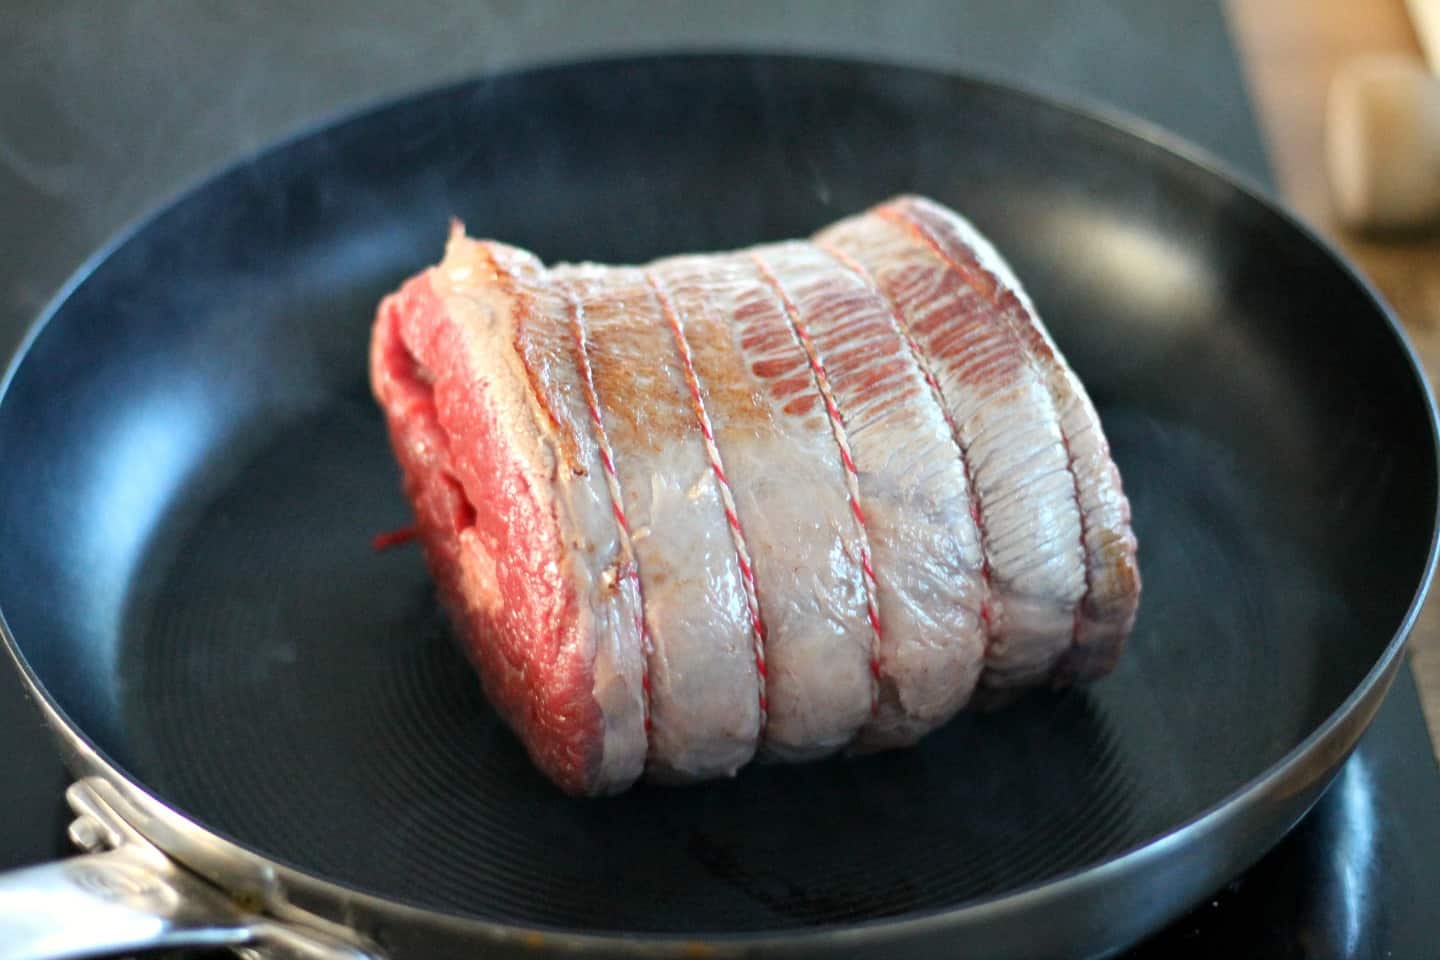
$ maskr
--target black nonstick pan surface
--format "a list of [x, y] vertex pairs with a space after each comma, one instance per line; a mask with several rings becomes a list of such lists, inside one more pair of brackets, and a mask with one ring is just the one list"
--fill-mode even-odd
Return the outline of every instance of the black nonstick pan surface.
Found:
[[[1115, 949], [1163, 923], [1263, 853], [1316, 799], [1380, 703], [1433, 564], [1437, 482], [1433, 404], [1397, 325], [1363, 282], [1302, 226], [1154, 131], [1112, 123], [988, 83], [895, 67], [778, 56], [682, 56], [580, 64], [483, 79], [407, 98], [278, 146], [186, 194], [101, 254], [46, 313], [0, 398], [0, 601], [9, 645], [70, 739], [95, 752], [104, 773], [270, 864], [311, 910], [355, 926], [397, 955], [443, 955], [465, 943], [531, 949], [873, 950], [881, 957], [927, 948], [1023, 955]], [[613, 800], [569, 800], [542, 779], [484, 701], [438, 610], [418, 549], [371, 550], [372, 535], [409, 522], [380, 417], [365, 382], [369, 325], [379, 297], [440, 255], [448, 218], [551, 259], [631, 261], [798, 236], [902, 190], [926, 194], [967, 214], [1009, 258], [1098, 406], [1132, 501], [1146, 587], [1133, 640], [1115, 675], [1087, 689], [1036, 693], [1005, 712], [962, 717], [909, 752], [744, 771], [736, 780], [687, 788], [640, 787]]]

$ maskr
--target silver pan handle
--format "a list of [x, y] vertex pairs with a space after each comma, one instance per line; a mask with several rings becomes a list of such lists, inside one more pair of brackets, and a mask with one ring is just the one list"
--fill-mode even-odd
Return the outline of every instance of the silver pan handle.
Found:
[[368, 960], [373, 956], [353, 945], [248, 911], [213, 885], [178, 864], [96, 806], [97, 798], [78, 783], [67, 795], [79, 815], [71, 828], [72, 839], [87, 849], [110, 848], [0, 875], [0, 960], [62, 960], [133, 953], [138, 950], [186, 947], [204, 948], [229, 947], [249, 956], [277, 960]]

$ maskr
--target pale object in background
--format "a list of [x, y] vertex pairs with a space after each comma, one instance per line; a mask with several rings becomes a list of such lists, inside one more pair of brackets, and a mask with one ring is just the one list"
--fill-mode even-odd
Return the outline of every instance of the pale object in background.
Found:
[[1349, 227], [1365, 230], [1417, 229], [1440, 222], [1440, 80], [1435, 69], [1440, 62], [1440, 0], [1406, 0], [1404, 11], [1428, 65], [1417, 58], [1391, 50], [1359, 56], [1345, 62], [1332, 76], [1326, 110], [1326, 156], [1332, 202], [1339, 219]]
[[1406, 0], [1405, 6], [1410, 20], [1427, 59], [1433, 70], [1440, 62], [1440, 0]]
[[1326, 152], [1332, 197], [1338, 215], [1349, 226], [1365, 229], [1399, 229], [1423, 227], [1440, 221], [1440, 80], [1420, 60], [1396, 54], [1362, 56], [1346, 63], [1332, 78], [1327, 105]]

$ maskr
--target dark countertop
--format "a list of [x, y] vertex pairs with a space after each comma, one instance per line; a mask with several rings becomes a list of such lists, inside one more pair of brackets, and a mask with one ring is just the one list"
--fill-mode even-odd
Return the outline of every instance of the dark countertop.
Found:
[[735, 47], [844, 54], [980, 73], [1064, 98], [1111, 104], [1177, 131], [1259, 181], [1267, 178], [1264, 155], [1218, 5], [1117, 0], [988, 0], [964, 3], [924, 0], [882, 5], [856, 0], [728, 3], [591, 0], [578, 18], [568, 3], [515, 0], [468, 2], [355, 0], [327, 5], [130, 2], [102, 4], [56, 0], [9, 0], [0, 39], [0, 202], [0, 355], [8, 355], [24, 327], [76, 266], [120, 226], [209, 171], [341, 110], [453, 78], [532, 63], [655, 49]]

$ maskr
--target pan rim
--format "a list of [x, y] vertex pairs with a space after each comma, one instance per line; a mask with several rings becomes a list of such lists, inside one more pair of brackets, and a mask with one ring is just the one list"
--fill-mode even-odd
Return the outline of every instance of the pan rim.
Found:
[[[313, 872], [251, 846], [173, 806], [100, 748], [54, 698], [31, 666], [0, 608], [0, 639], [57, 734], [94, 766], [164, 812], [185, 833], [225, 843], [227, 855], [242, 855], [290, 887], [305, 887], [338, 901], [360, 904], [456, 933], [575, 949], [625, 946], [661, 950], [713, 945], [718, 948], [788, 948], [829, 940], [831, 946], [859, 946], [882, 938], [919, 937], [1011, 912], [1022, 912], [1102, 886], [1111, 876], [1129, 873], [1209, 834], [1264, 795], [1302, 778], [1306, 759], [1342, 734], [1341, 728], [1366, 701], [1383, 696], [1430, 590], [1440, 555], [1440, 497], [1431, 512], [1431, 536], [1426, 559], [1408, 608], [1374, 664], [1335, 709], [1295, 746], [1247, 782], [1168, 830], [1109, 858], [991, 896], [876, 919], [739, 933], [597, 932], [559, 926], [505, 923], [383, 896]], [[1376, 288], [1334, 244], [1271, 196], [1268, 190], [1206, 149], [1153, 122], [1085, 96], [1058, 96], [983, 73], [945, 69], [929, 64], [825, 52], [754, 48], [694, 48], [540, 60], [510, 68], [471, 74], [337, 110], [194, 177], [119, 228], [75, 269], [30, 324], [0, 378], [0, 405], [37, 341], [73, 294], [116, 252], [182, 202], [251, 164], [335, 128], [359, 122], [419, 99], [451, 95], [498, 78], [518, 82], [534, 76], [605, 67], [620, 68], [679, 62], [791, 65], [912, 74], [1019, 100], [1075, 118], [1106, 133], [1140, 141], [1233, 190], [1321, 252], [1377, 309], [1420, 390], [1430, 434], [1431, 464], [1440, 490], [1440, 415], [1431, 383], [1402, 324]], [[1344, 750], [1347, 755], [1368, 723], [1368, 718]]]

